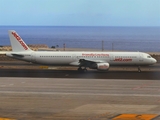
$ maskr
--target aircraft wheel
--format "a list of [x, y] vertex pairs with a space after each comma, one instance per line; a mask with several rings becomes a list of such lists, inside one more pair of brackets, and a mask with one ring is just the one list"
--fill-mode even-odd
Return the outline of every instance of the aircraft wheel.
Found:
[[78, 69], [79, 72], [87, 72], [87, 69], [86, 68], [82, 69], [80, 66]]
[[87, 72], [87, 69], [85, 68], [84, 67], [83, 72]]
[[83, 70], [80, 66], [78, 69], [79, 72], [82, 72]]

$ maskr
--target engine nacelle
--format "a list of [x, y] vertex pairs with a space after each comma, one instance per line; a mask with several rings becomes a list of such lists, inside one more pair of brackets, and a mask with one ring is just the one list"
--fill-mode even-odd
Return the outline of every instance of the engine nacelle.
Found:
[[107, 71], [109, 68], [109, 63], [96, 63], [92, 64], [93, 65], [89, 68], [94, 69], [105, 71]]
[[109, 69], [109, 63], [97, 63], [97, 70], [104, 70], [105, 71]]

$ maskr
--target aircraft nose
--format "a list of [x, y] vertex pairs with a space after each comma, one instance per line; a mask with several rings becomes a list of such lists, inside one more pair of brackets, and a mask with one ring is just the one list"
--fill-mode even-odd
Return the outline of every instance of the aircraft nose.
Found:
[[152, 61], [153, 63], [157, 63], [157, 61], [154, 57]]

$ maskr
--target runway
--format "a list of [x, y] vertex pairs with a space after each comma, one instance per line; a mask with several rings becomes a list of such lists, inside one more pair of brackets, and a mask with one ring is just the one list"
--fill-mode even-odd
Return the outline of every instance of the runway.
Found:
[[[35, 65], [28, 63], [18, 62], [4, 63], [6, 64], [0, 63], [1, 68], [0, 71], [0, 118], [11, 118], [9, 120], [13, 119], [16, 120], [35, 120], [39, 119], [50, 120], [120, 120], [118, 119], [125, 120], [137, 120], [137, 115], [140, 119], [147, 120], [145, 116], [149, 116], [155, 120], [160, 120], [160, 74], [159, 64], [154, 66], [148, 67], [142, 67], [142, 72], [140, 73], [138, 72], [136, 67], [113, 67], [107, 72], [102, 72], [95, 70], [89, 70], [85, 73], [79, 73], [76, 67], [53, 67], [42, 69], [39, 65]], [[132, 118], [117, 118], [118, 117], [127, 114], [127, 117], [131, 114]]]
[[[150, 114], [156, 116], [154, 120], [159, 120], [160, 110], [160, 80], [140, 80], [108, 79], [85, 79], [87, 78], [79, 79], [67, 78], [63, 79], [55, 78], [28, 78], [14, 77], [16, 78], [8, 77], [1, 77], [0, 80], [0, 117], [7, 118], [11, 118], [17, 120], [35, 120], [39, 119], [42, 120], [119, 120], [114, 118], [121, 114], [139, 114], [137, 115]], [[147, 118], [143, 120], [148, 120]]]
[[78, 78], [103, 79], [146, 79], [159, 80], [160, 78], [160, 64], [158, 63], [152, 66], [141, 66], [142, 73], [138, 73], [137, 66], [132, 67], [130, 66], [111, 66], [109, 70], [104, 72], [90, 69], [85, 73], [80, 73], [77, 71], [77, 67], [66, 66], [47, 66], [39, 65], [21, 61], [1, 61], [0, 64], [0, 77], [32, 77], [51, 78]]
[[24, 69], [0, 69], [0, 77], [26, 77], [43, 78], [81, 78], [86, 79], [84, 78], [93, 79], [132, 79], [151, 80], [159, 80], [160, 78], [160, 71], [153, 71], [151, 70], [143, 71], [140, 73], [136, 70], [132, 70], [128, 71], [128, 70], [123, 71], [123, 70], [114, 71], [114, 70], [106, 72], [102, 72], [94, 70], [87, 71], [86, 73], [80, 73], [76, 70], [65, 70], [41, 69], [28, 69], [22, 68]]

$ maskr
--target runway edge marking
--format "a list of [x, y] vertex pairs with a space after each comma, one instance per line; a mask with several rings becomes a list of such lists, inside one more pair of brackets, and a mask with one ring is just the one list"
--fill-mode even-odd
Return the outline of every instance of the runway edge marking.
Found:
[[5, 118], [0, 118], [0, 120], [15, 120], [17, 119]]
[[112, 119], [113, 120], [152, 120], [156, 118], [157, 117], [159, 116], [156, 114], [121, 114]]

